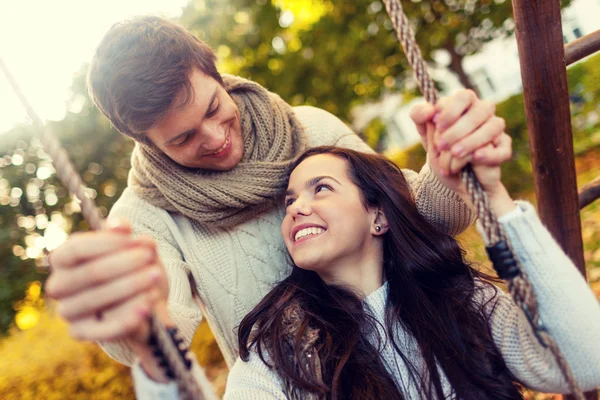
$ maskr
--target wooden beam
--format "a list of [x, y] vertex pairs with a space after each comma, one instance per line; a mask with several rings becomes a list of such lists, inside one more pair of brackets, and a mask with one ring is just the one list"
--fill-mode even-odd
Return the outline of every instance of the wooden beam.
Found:
[[[574, 262], [580, 271], [585, 277], [585, 271], [573, 147], [564, 48], [559, 0], [512, 0], [515, 24], [515, 30], [520, 60], [524, 99], [534, 175], [534, 183], [540, 217], [555, 238]], [[597, 392], [586, 393], [586, 399], [597, 400]]]
[[600, 197], [600, 175], [593, 180], [587, 184], [582, 187], [579, 192], [579, 205], [580, 209], [582, 209], [596, 200]]
[[596, 31], [575, 40], [565, 46], [565, 64], [569, 65], [579, 60], [596, 52], [600, 51], [600, 29]]

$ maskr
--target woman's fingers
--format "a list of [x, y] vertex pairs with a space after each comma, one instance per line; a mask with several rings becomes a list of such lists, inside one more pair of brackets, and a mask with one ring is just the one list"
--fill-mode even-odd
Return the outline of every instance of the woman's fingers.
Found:
[[494, 167], [498, 167], [505, 162], [510, 160], [512, 156], [512, 138], [504, 132], [492, 143], [488, 143], [477, 149], [474, 153], [470, 153], [462, 157], [456, 157], [449, 151], [444, 151], [440, 153], [437, 161], [439, 164], [442, 175], [455, 174], [461, 171], [467, 164], [472, 163], [476, 166]]
[[472, 154], [468, 154], [462, 157], [458, 157], [452, 156], [450, 163], [449, 169], [449, 173], [452, 174], [456, 174], [460, 172], [467, 164], [471, 163], [473, 158]]
[[113, 280], [103, 285], [89, 289], [65, 299], [59, 303], [57, 309], [60, 315], [68, 321], [72, 321], [87, 315], [92, 315], [99, 311], [103, 311], [113, 305], [121, 303], [128, 299], [159, 286], [163, 275], [160, 265], [152, 265], [154, 266], [133, 272], [119, 279]]
[[58, 300], [65, 298], [94, 287], [99, 286], [151, 264], [156, 258], [156, 253], [154, 249], [147, 245], [140, 245], [133, 247], [129, 247], [112, 252], [100, 257], [94, 258], [87, 262], [81, 264], [75, 268], [57, 269], [53, 271], [46, 284], [46, 291], [54, 298]]

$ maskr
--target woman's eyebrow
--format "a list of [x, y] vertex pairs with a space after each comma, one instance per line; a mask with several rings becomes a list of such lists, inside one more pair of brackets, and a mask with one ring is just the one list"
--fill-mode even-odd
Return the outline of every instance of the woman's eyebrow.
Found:
[[[306, 182], [305, 187], [305, 188], [309, 188], [313, 187], [319, 183], [321, 181], [325, 179], [330, 179], [334, 181], [339, 184], [341, 184], [339, 181], [331, 176], [324, 175], [322, 176], [318, 176], [313, 178]], [[288, 188], [285, 194], [285, 196], [290, 196], [294, 194], [295, 192], [291, 189]]]

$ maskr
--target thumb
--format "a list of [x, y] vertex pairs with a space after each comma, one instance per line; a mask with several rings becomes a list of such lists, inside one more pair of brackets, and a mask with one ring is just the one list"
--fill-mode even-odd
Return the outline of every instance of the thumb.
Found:
[[432, 118], [435, 113], [435, 107], [427, 102], [423, 104], [419, 104], [412, 107], [409, 114], [410, 118], [413, 120], [420, 135], [425, 135], [426, 131], [426, 123], [432, 120]]
[[109, 230], [116, 233], [131, 234], [132, 232], [132, 228], [131, 224], [128, 219], [121, 217], [112, 217], [107, 220], [105, 229]]
[[425, 124], [425, 134], [421, 136], [421, 140], [424, 148], [429, 155], [434, 156], [439, 155], [435, 147], [434, 143], [435, 129], [436, 131], [435, 125], [429, 122]]

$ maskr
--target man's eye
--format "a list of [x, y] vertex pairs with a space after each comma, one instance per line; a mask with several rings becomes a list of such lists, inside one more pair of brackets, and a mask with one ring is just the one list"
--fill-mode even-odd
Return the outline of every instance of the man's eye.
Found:
[[208, 112], [207, 117], [209, 117], [209, 118], [213, 116], [218, 112], [220, 106], [218, 103], [212, 110]]
[[288, 198], [284, 200], [286, 201], [284, 202], [286, 207], [288, 207], [293, 204], [293, 202], [296, 200], [292, 198]]
[[180, 147], [178, 146], [183, 146], [184, 144], [188, 142], [189, 138], [191, 137], [193, 133], [189, 133], [191, 134], [186, 135], [181, 141], [175, 144], [175, 146]]

